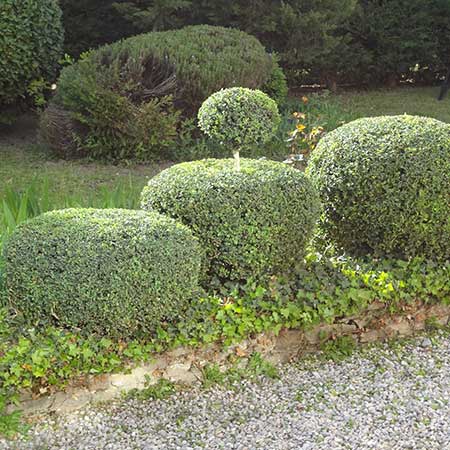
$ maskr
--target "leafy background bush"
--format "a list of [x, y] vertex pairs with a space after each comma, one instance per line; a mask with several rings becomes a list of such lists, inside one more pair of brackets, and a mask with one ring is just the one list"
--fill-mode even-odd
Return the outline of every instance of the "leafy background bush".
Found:
[[64, 69], [58, 82], [58, 89], [52, 105], [48, 108], [41, 121], [42, 135], [59, 156], [81, 155], [105, 159], [168, 159], [168, 153], [181, 134], [186, 133], [186, 126], [182, 124], [182, 119], [196, 113], [199, 105], [209, 94], [223, 87], [239, 84], [243, 86], [260, 87], [268, 80], [277, 63], [256, 39], [237, 30], [206, 26], [197, 26], [169, 32], [140, 35], [93, 52], [77, 63]]
[[368, 57], [365, 77], [368, 82], [395, 85], [404, 77], [420, 77], [420, 72], [436, 65], [436, 52], [438, 45], [437, 36], [433, 29], [435, 25], [437, 16], [433, 14], [433, 6], [436, 7], [438, 2], [432, 0], [426, 7], [422, 0], [390, 0], [381, 2], [369, 0], [362, 0], [349, 21], [349, 27], [352, 31], [353, 37], [350, 50], [356, 45], [355, 37], [364, 36], [364, 51]]
[[123, 338], [154, 333], [162, 321], [179, 319], [183, 315], [183, 311], [196, 291], [202, 254], [198, 243], [186, 227], [158, 214], [124, 210], [67, 209], [47, 213], [18, 226], [5, 246], [5, 270], [9, 304], [19, 312], [27, 324], [43, 326], [55, 323], [64, 328], [80, 329], [85, 333], [96, 333]]
[[276, 102], [261, 91], [236, 87], [234, 88], [224, 89], [210, 96], [202, 105], [198, 112], [199, 126], [204, 133], [217, 142], [230, 145], [232, 149], [248, 148], [254, 145], [259, 145], [270, 140], [275, 133], [280, 123], [280, 117]]
[[189, 226], [199, 238], [207, 252], [209, 277], [238, 280], [291, 269], [304, 255], [318, 217], [319, 205], [316, 192], [303, 174], [281, 163], [242, 159], [240, 172], [234, 169], [233, 160], [216, 160], [212, 159], [179, 164], [167, 169], [149, 181], [142, 194], [142, 209], [155, 210], [168, 215]]
[[450, 258], [450, 126], [434, 119], [403, 115], [360, 119], [338, 128], [323, 138], [313, 153], [308, 170], [314, 185], [318, 188], [325, 210], [323, 226], [330, 239], [343, 249], [355, 254], [373, 254], [400, 257], [423, 256], [446, 259]]
[[257, 37], [268, 50], [278, 52], [282, 66], [286, 71], [291, 87], [300, 83], [323, 82], [334, 88], [335, 83], [376, 84], [391, 83], [403, 79], [432, 82], [444, 71], [448, 63], [450, 3], [446, 0], [430, 0], [425, 4], [420, 0], [323, 0], [312, 2], [308, 0], [257, 0], [250, 2], [243, 0], [203, 0], [199, 1], [173, 0], [166, 2], [147, 0], [102, 0], [100, 8], [96, 11], [97, 1], [83, 0], [84, 8], [90, 11], [82, 21], [70, 20], [78, 6], [64, 0], [62, 6], [67, 11], [65, 25], [69, 35], [76, 35], [77, 39], [69, 39], [68, 45], [77, 47], [79, 42], [85, 42], [82, 50], [140, 32], [178, 28], [193, 24], [207, 24], [239, 28]]
[[262, 86], [261, 90], [274, 100], [276, 101], [279, 106], [283, 106], [286, 103], [288, 95], [288, 88], [287, 79], [285, 74], [283, 70], [278, 64], [279, 58], [275, 54], [274, 57], [277, 62], [273, 67], [272, 71], [269, 78], [266, 83]]
[[12, 121], [11, 108], [30, 97], [30, 92], [39, 97], [47, 87], [46, 83], [51, 81], [57, 76], [59, 60], [62, 56], [63, 30], [61, 22], [61, 12], [57, 0], [23, 0], [19, 2], [12, 0], [2, 0], [0, 7], [0, 106], [0, 124]]

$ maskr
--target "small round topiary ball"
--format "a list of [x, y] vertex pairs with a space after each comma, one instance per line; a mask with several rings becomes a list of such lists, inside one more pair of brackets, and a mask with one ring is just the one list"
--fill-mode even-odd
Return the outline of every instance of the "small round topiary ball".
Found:
[[435, 119], [404, 115], [360, 119], [338, 128], [323, 138], [313, 153], [307, 173], [319, 191], [325, 210], [325, 217], [322, 225], [329, 237], [342, 249], [356, 255], [371, 254], [404, 258], [422, 255], [431, 258], [450, 259], [450, 126]]
[[149, 181], [142, 194], [142, 209], [162, 212], [189, 226], [202, 243], [208, 258], [207, 279], [240, 280], [286, 271], [302, 259], [319, 215], [319, 202], [317, 193], [303, 173], [279, 162], [243, 159], [240, 171], [235, 171], [232, 159], [217, 160], [210, 159], [179, 164], [165, 170]]
[[267, 95], [258, 90], [253, 90], [246, 88], [237, 87], [224, 89], [211, 95], [202, 105], [198, 113], [199, 128], [212, 139], [221, 143], [230, 145], [234, 149], [240, 149], [264, 143], [272, 138], [281, 120], [276, 102]]

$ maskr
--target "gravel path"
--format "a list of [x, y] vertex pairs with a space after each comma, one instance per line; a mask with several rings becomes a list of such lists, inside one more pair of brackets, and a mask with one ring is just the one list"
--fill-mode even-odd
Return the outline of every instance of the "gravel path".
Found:
[[406, 345], [383, 345], [360, 351], [341, 363], [310, 361], [282, 366], [280, 380], [263, 380], [259, 383], [243, 382], [235, 389], [215, 387], [205, 391], [195, 390], [176, 394], [167, 400], [145, 401], [129, 400], [109, 406], [109, 411], [104, 408], [86, 411], [61, 418], [57, 423], [41, 424], [30, 432], [29, 441], [12, 444], [0, 443], [1, 449], [106, 449], [129, 450], [133, 449], [166, 450], [228, 449], [243, 450], [263, 449], [268, 450], [312, 449], [316, 450], [365, 449], [371, 450], [394, 449], [450, 449], [450, 338], [441, 332], [431, 337], [421, 337]]

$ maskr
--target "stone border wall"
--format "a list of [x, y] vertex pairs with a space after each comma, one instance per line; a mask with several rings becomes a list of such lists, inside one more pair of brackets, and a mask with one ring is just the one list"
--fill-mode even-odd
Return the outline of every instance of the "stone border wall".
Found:
[[49, 396], [33, 399], [29, 393], [23, 393], [19, 408], [29, 415], [44, 413], [62, 413], [76, 410], [91, 403], [110, 400], [118, 397], [125, 391], [136, 388], [143, 388], [148, 377], [156, 382], [160, 378], [167, 378], [175, 382], [189, 385], [201, 380], [201, 370], [205, 365], [215, 363], [225, 368], [233, 361], [240, 358], [245, 364], [245, 360], [252, 352], [258, 352], [266, 359], [274, 363], [285, 363], [309, 353], [317, 351], [324, 340], [344, 336], [352, 336], [357, 342], [362, 344], [391, 338], [411, 336], [425, 328], [427, 319], [432, 319], [442, 325], [448, 325], [450, 314], [450, 306], [440, 305], [426, 305], [421, 302], [403, 308], [401, 313], [389, 314], [384, 304], [376, 302], [369, 306], [365, 312], [356, 316], [336, 319], [333, 324], [321, 324], [310, 330], [282, 330], [277, 337], [272, 333], [264, 333], [224, 349], [217, 344], [199, 348], [180, 348], [161, 354], [155, 355], [153, 362], [135, 368], [126, 374], [115, 374], [87, 377], [81, 386], [70, 386], [66, 390]]

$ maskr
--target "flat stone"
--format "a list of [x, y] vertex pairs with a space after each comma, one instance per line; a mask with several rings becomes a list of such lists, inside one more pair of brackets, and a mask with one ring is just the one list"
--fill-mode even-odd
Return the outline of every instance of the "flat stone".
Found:
[[186, 355], [186, 354], [190, 352], [190, 350], [185, 348], [186, 347], [180, 347], [169, 351], [169, 352], [166, 353], [166, 358], [169, 359], [176, 359]]
[[121, 395], [121, 391], [119, 389], [114, 387], [110, 387], [109, 389], [103, 391], [99, 391], [94, 394], [91, 399], [92, 403], [97, 403], [109, 401], [119, 397]]
[[82, 408], [92, 402], [93, 394], [87, 390], [79, 391], [77, 394], [68, 396], [63, 393], [57, 393], [55, 396], [55, 400], [52, 406], [52, 411], [59, 413], [66, 413], [74, 411]]
[[187, 384], [195, 382], [198, 378], [190, 370], [192, 366], [191, 363], [183, 363], [179, 362], [168, 366], [165, 371], [165, 376], [174, 382], [186, 383]]
[[107, 374], [103, 374], [101, 375], [95, 376], [91, 376], [86, 379], [87, 388], [92, 392], [104, 390], [108, 389], [110, 385], [110, 376]]
[[401, 318], [392, 321], [386, 324], [385, 329], [386, 333], [390, 336], [394, 335], [403, 336], [407, 336], [412, 334], [414, 330], [409, 321], [405, 319]]
[[334, 333], [335, 327], [334, 325], [319, 325], [311, 330], [305, 331], [304, 335], [307, 342], [314, 345], [318, 344], [324, 340], [328, 339]]
[[359, 335], [359, 342], [364, 343], [370, 343], [378, 341], [384, 337], [384, 333], [383, 333], [378, 330], [369, 330], [365, 332], [364, 332]]
[[[6, 408], [7, 414], [17, 410], [21, 410], [26, 414], [31, 414], [38, 413], [44, 411], [53, 411], [53, 405], [55, 401], [55, 395], [42, 397], [34, 400], [30, 400], [23, 402], [21, 402], [19, 406], [14, 405], [10, 405]], [[63, 395], [65, 393], [60, 393]]]
[[429, 338], [425, 338], [420, 341], [420, 343], [421, 347], [426, 348], [428, 348], [432, 346], [432, 342]]

